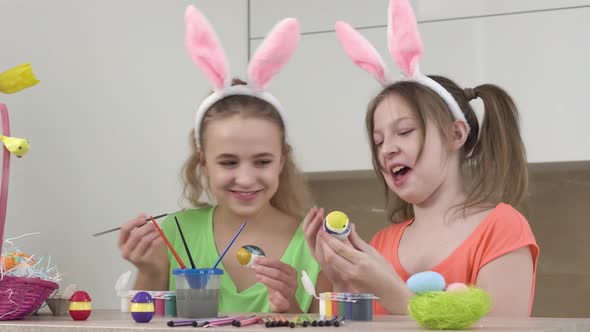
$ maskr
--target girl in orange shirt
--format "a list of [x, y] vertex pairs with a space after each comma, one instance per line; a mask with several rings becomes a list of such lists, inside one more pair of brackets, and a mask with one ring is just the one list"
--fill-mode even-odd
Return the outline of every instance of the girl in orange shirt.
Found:
[[[336, 24], [336, 32], [345, 50], [355, 63], [373, 75], [385, 88], [369, 103], [366, 119], [375, 172], [384, 185], [388, 198], [389, 216], [394, 224], [380, 231], [369, 244], [360, 239], [353, 227], [349, 240], [342, 242], [328, 235], [322, 228], [323, 210], [315, 208], [308, 213], [304, 229], [308, 243], [324, 272], [333, 283], [335, 291], [372, 293], [379, 297], [375, 313], [405, 314], [412, 293], [404, 283], [413, 274], [423, 271], [436, 271], [445, 277], [447, 284], [458, 282], [483, 288], [491, 295], [493, 305], [492, 314], [529, 316], [533, 298], [536, 266], [539, 249], [526, 219], [511, 206], [520, 203], [527, 190], [527, 169], [524, 145], [519, 132], [518, 112], [512, 98], [498, 86], [486, 84], [465, 90], [449, 79], [439, 76], [427, 76], [421, 73], [418, 64], [423, 49], [413, 12], [407, 0], [391, 0], [389, 10], [388, 43], [391, 55], [406, 77], [402, 80], [392, 80], [374, 48], [357, 32], [343, 21]], [[469, 102], [475, 99], [482, 100], [484, 107], [481, 126]]]

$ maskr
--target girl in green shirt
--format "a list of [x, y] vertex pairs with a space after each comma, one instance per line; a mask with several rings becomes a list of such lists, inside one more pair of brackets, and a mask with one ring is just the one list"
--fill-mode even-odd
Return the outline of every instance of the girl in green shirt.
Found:
[[[302, 233], [301, 221], [309, 204], [309, 194], [303, 178], [295, 165], [291, 147], [287, 144], [284, 111], [276, 99], [263, 89], [294, 51], [299, 36], [298, 23], [292, 19], [283, 21], [271, 32], [274, 36], [270, 43], [263, 44], [251, 61], [249, 72], [250, 85], [235, 79], [231, 84], [224, 55], [213, 31], [204, 18], [193, 6], [186, 11], [187, 35], [187, 47], [192, 58], [209, 78], [215, 87], [214, 91], [199, 107], [190, 139], [192, 153], [183, 168], [184, 196], [196, 207], [167, 217], [161, 225], [167, 237], [184, 262], [189, 262], [173, 217], [179, 220], [197, 268], [211, 268], [242, 222], [247, 221], [247, 225], [219, 266], [225, 271], [221, 281], [219, 312], [298, 312], [317, 311], [317, 303], [304, 290], [300, 280], [301, 271], [306, 270], [319, 292], [332, 288], [320, 272], [320, 267], [311, 254]], [[176, 289], [170, 272], [178, 266], [176, 260], [171, 258], [165, 245], [151, 223], [144, 225], [147, 216], [141, 215], [122, 226], [119, 242], [122, 255], [139, 269], [134, 289], [153, 290]], [[259, 258], [250, 269], [240, 266], [233, 253], [243, 245], [255, 245], [265, 250], [266, 258]]]

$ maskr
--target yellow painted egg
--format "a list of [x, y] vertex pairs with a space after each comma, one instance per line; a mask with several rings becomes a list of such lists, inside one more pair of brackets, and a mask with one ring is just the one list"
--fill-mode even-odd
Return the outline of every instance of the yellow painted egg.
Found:
[[239, 264], [246, 267], [250, 267], [255, 261], [259, 257], [266, 257], [264, 251], [258, 247], [253, 245], [245, 245], [238, 249], [236, 253], [237, 261], [238, 259]]
[[333, 211], [325, 217], [324, 224], [324, 230], [329, 234], [341, 240], [345, 239], [349, 236], [351, 229], [349, 220], [348, 216], [344, 213], [340, 211]]

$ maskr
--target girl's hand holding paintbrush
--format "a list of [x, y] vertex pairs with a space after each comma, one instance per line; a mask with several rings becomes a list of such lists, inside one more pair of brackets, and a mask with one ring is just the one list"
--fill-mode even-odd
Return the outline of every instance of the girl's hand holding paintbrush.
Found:
[[135, 286], [135, 289], [152, 290], [160, 290], [167, 289], [168, 278], [169, 260], [166, 246], [164, 241], [152, 223], [146, 223], [148, 220], [146, 216], [142, 214], [121, 226], [119, 237], [119, 247], [122, 257], [135, 265], [138, 269], [138, 273]]

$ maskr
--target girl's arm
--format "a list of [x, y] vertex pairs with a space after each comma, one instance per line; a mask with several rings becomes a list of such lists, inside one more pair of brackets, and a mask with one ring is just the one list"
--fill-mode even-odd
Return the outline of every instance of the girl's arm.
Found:
[[321, 230], [320, 234], [325, 262], [340, 273], [340, 278], [348, 285], [348, 289], [358, 291], [372, 293], [379, 298], [379, 302], [392, 314], [406, 314], [408, 301], [413, 294], [386, 259], [375, 249], [359, 237], [353, 225], [349, 239], [354, 247], [345, 244]]
[[119, 237], [119, 247], [122, 257], [136, 266], [138, 271], [134, 289], [141, 290], [168, 290], [169, 266], [169, 259], [166, 246], [160, 235], [152, 224], [146, 224], [146, 215], [141, 215], [121, 226]]
[[168, 290], [169, 274], [167, 270], [165, 273], [151, 274], [138, 270], [134, 288], [136, 290]]
[[530, 249], [528, 246], [513, 251], [494, 260], [484, 266], [479, 272], [476, 285], [489, 293], [492, 299], [493, 307], [490, 315], [528, 317], [530, 314], [530, 304], [533, 280], [533, 261]]
[[308, 244], [314, 256], [321, 266], [323, 271], [332, 283], [333, 290], [339, 292], [370, 292], [379, 297], [383, 306], [392, 314], [407, 314], [407, 304], [409, 299], [413, 294], [381, 254], [359, 237], [354, 224], [348, 241], [342, 242], [328, 235], [321, 227], [323, 220], [323, 209], [312, 208], [306, 217], [304, 225], [304, 232]]

